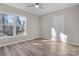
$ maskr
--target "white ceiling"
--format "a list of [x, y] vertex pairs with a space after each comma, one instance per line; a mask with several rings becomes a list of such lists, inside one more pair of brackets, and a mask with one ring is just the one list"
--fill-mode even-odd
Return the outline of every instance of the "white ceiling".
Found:
[[40, 4], [44, 9], [37, 8], [33, 7], [26, 7], [26, 6], [34, 4], [35, 3], [6, 3], [6, 5], [12, 6], [17, 8], [31, 13], [36, 15], [40, 15], [38, 16], [42, 15], [52, 12], [53, 12], [66, 8], [71, 7], [75, 5], [78, 5], [78, 3], [40, 3]]

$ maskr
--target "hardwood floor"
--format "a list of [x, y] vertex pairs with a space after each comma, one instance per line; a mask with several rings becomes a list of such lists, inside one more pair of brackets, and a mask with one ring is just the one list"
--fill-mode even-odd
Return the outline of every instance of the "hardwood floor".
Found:
[[3, 56], [78, 56], [79, 54], [79, 47], [77, 46], [70, 45], [63, 43], [58, 42], [54, 42], [51, 40], [39, 39], [35, 39], [37, 40], [33, 40], [25, 42], [14, 44], [3, 47], [0, 48], [0, 55]]

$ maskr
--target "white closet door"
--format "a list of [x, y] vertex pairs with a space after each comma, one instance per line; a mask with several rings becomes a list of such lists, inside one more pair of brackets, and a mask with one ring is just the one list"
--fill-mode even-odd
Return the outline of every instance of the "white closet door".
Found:
[[53, 21], [53, 28], [55, 29], [56, 33], [57, 42], [58, 41], [60, 41], [60, 37], [61, 39], [60, 34], [63, 33], [64, 33], [64, 15], [57, 15], [59, 16], [54, 16]]

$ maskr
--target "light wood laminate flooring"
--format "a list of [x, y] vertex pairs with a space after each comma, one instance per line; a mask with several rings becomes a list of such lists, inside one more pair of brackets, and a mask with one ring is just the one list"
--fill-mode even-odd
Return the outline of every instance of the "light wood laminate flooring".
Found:
[[39, 39], [34, 39], [36, 40], [32, 40], [24, 42], [14, 44], [2, 47], [0, 47], [0, 56], [78, 56], [79, 54], [79, 46], [75, 46], [63, 43], [57, 42], [51, 41], [53, 40]]

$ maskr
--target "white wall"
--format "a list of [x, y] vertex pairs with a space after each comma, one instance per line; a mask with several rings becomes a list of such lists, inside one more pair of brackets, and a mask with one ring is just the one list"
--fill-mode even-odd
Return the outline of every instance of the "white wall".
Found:
[[0, 39], [0, 46], [6, 45], [7, 44], [11, 44], [17, 42], [30, 40], [35, 38], [44, 37], [42, 38], [47, 38], [51, 39], [52, 35], [51, 34], [51, 29], [53, 26], [53, 17], [56, 16], [60, 15], [64, 15], [64, 34], [66, 34], [68, 36], [67, 41], [68, 43], [72, 43], [79, 44], [79, 6], [76, 6], [69, 8], [54, 12], [48, 14], [43, 16], [40, 16], [40, 17], [29, 13], [18, 9], [16, 8], [1, 4], [0, 5], [0, 11], [4, 11], [12, 13], [19, 15], [25, 16], [27, 19], [27, 35], [25, 36], [10, 38], [3, 38], [5, 39], [1, 38]]
[[21, 15], [27, 18], [27, 35], [25, 36], [18, 37], [10, 38], [12, 37], [8, 38], [0, 38], [0, 46], [6, 45], [7, 44], [11, 44], [17, 42], [24, 41], [32, 39], [39, 38], [39, 17], [35, 15], [29, 13], [18, 9], [13, 7], [8, 6], [3, 4], [0, 4], [0, 11], [1, 11], [5, 12], [3, 11], [10, 13], [16, 14], [17, 15]]
[[41, 37], [47, 38], [51, 39], [52, 35], [51, 34], [51, 29], [53, 26], [53, 17], [55, 16], [64, 15], [64, 34], [68, 36], [67, 41], [67, 43], [70, 43], [79, 44], [79, 6], [72, 6], [74, 7], [64, 9], [59, 11], [53, 12], [43, 16], [42, 15], [40, 19], [41, 23]]

